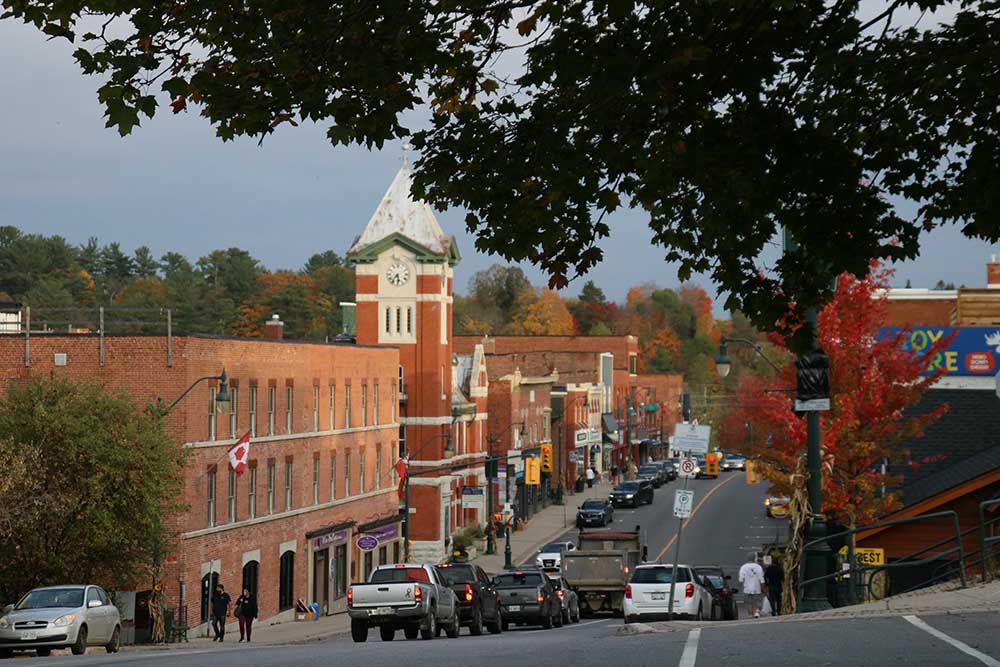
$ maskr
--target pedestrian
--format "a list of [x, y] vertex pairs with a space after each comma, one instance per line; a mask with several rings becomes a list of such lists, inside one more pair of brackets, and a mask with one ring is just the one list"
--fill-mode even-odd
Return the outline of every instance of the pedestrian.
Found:
[[771, 612], [774, 617], [780, 615], [782, 592], [784, 575], [782, 566], [780, 556], [776, 551], [771, 554], [771, 561], [764, 573], [764, 578], [766, 585], [767, 595], [771, 608]]
[[757, 561], [756, 553], [751, 553], [746, 563], [739, 570], [739, 580], [743, 587], [744, 598], [747, 606], [747, 612], [754, 618], [759, 618], [761, 605], [762, 589], [764, 582], [764, 573]]
[[618, 481], [619, 472], [619, 468], [617, 465], [613, 465], [611, 469], [612, 481], [616, 485]]
[[218, 584], [214, 594], [211, 599], [212, 615], [212, 626], [215, 633], [214, 641], [224, 642], [225, 627], [229, 609], [229, 605], [231, 600], [230, 596], [226, 593], [222, 584]]
[[595, 468], [591, 466], [586, 469], [586, 475], [588, 488], [593, 488], [596, 475]]
[[258, 612], [256, 600], [255, 596], [251, 594], [250, 589], [244, 588], [241, 596], [237, 598], [234, 609], [234, 613], [239, 621], [240, 638], [239, 643], [245, 641], [250, 644], [252, 623]]

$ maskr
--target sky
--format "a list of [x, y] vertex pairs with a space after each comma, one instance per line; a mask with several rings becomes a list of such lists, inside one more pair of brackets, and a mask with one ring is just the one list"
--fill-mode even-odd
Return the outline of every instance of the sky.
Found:
[[[37, 30], [9, 19], [0, 21], [0, 223], [32, 233], [62, 236], [76, 245], [95, 235], [102, 243], [118, 241], [127, 252], [146, 244], [156, 257], [173, 250], [195, 259], [215, 249], [236, 246], [248, 251], [270, 269], [299, 269], [313, 253], [331, 249], [343, 254], [364, 227], [400, 165], [402, 152], [399, 141], [375, 153], [359, 147], [331, 147], [321, 126], [286, 127], [258, 146], [255, 140], [221, 143], [210, 124], [195, 114], [160, 112], [123, 140], [115, 130], [106, 129], [95, 91], [102, 81], [83, 76], [71, 56], [73, 47], [63, 40], [48, 41]], [[588, 278], [594, 280], [611, 299], [622, 300], [630, 286], [651, 281], [665, 288], [678, 286], [677, 266], [663, 261], [663, 250], [650, 243], [651, 233], [641, 212], [623, 210], [610, 218], [612, 236], [601, 243], [606, 259], [587, 276], [573, 282], [563, 293], [574, 296]], [[919, 259], [897, 265], [896, 284], [929, 287], [939, 280], [975, 287], [985, 284], [985, 262], [1000, 248], [965, 238], [955, 226], [924, 235]], [[437, 212], [443, 229], [456, 236], [463, 259], [456, 273], [456, 288], [462, 293], [471, 274], [501, 260], [475, 252], [473, 237], [465, 232], [461, 210]], [[542, 285], [544, 277], [530, 266], [523, 266], [531, 281]], [[717, 290], [703, 275], [694, 279], [712, 294]], [[777, 247], [762, 258], [765, 264], [773, 262]]]

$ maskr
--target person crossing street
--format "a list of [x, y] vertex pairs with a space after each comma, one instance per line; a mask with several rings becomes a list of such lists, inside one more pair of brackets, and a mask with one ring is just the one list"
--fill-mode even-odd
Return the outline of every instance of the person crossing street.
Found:
[[757, 553], [750, 553], [746, 562], [739, 570], [739, 580], [742, 586], [748, 614], [754, 618], [760, 618], [761, 601], [764, 582], [764, 574], [762, 568], [757, 562]]

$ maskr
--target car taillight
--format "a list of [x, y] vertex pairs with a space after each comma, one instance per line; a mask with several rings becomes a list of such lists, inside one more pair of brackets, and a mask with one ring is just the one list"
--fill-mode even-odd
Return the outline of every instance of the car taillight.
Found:
[[692, 598], [694, 595], [694, 586], [692, 583], [688, 583], [685, 588], [685, 598]]
[[537, 602], [542, 603], [543, 603], [545, 598], [543, 593], [539, 593], [537, 596]]
[[628, 599], [632, 599], [632, 592], [631, 585], [627, 583], [625, 590], [625, 598]]
[[558, 590], [557, 593], [558, 597], [562, 598], [563, 596], [564, 598], [564, 591], [562, 590]]
[[349, 587], [347, 593], [347, 603], [349, 607], [353, 602], [353, 587]]
[[470, 584], [467, 583], [465, 586], [465, 601], [473, 601], [473, 592]]
[[419, 602], [422, 598], [422, 590], [419, 586], [415, 586], [414, 589], [414, 599]]

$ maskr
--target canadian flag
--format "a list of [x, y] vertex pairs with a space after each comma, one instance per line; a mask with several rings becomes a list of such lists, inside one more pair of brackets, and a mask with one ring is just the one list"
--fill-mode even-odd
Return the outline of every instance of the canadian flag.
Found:
[[409, 461], [409, 453], [404, 458], [400, 458], [396, 463], [394, 467], [396, 472], [399, 477], [398, 495], [401, 500], [405, 494], [405, 486], [407, 477]]
[[248, 431], [245, 435], [238, 440], [228, 451], [230, 465], [237, 475], [242, 475], [246, 468], [249, 454], [250, 432]]

